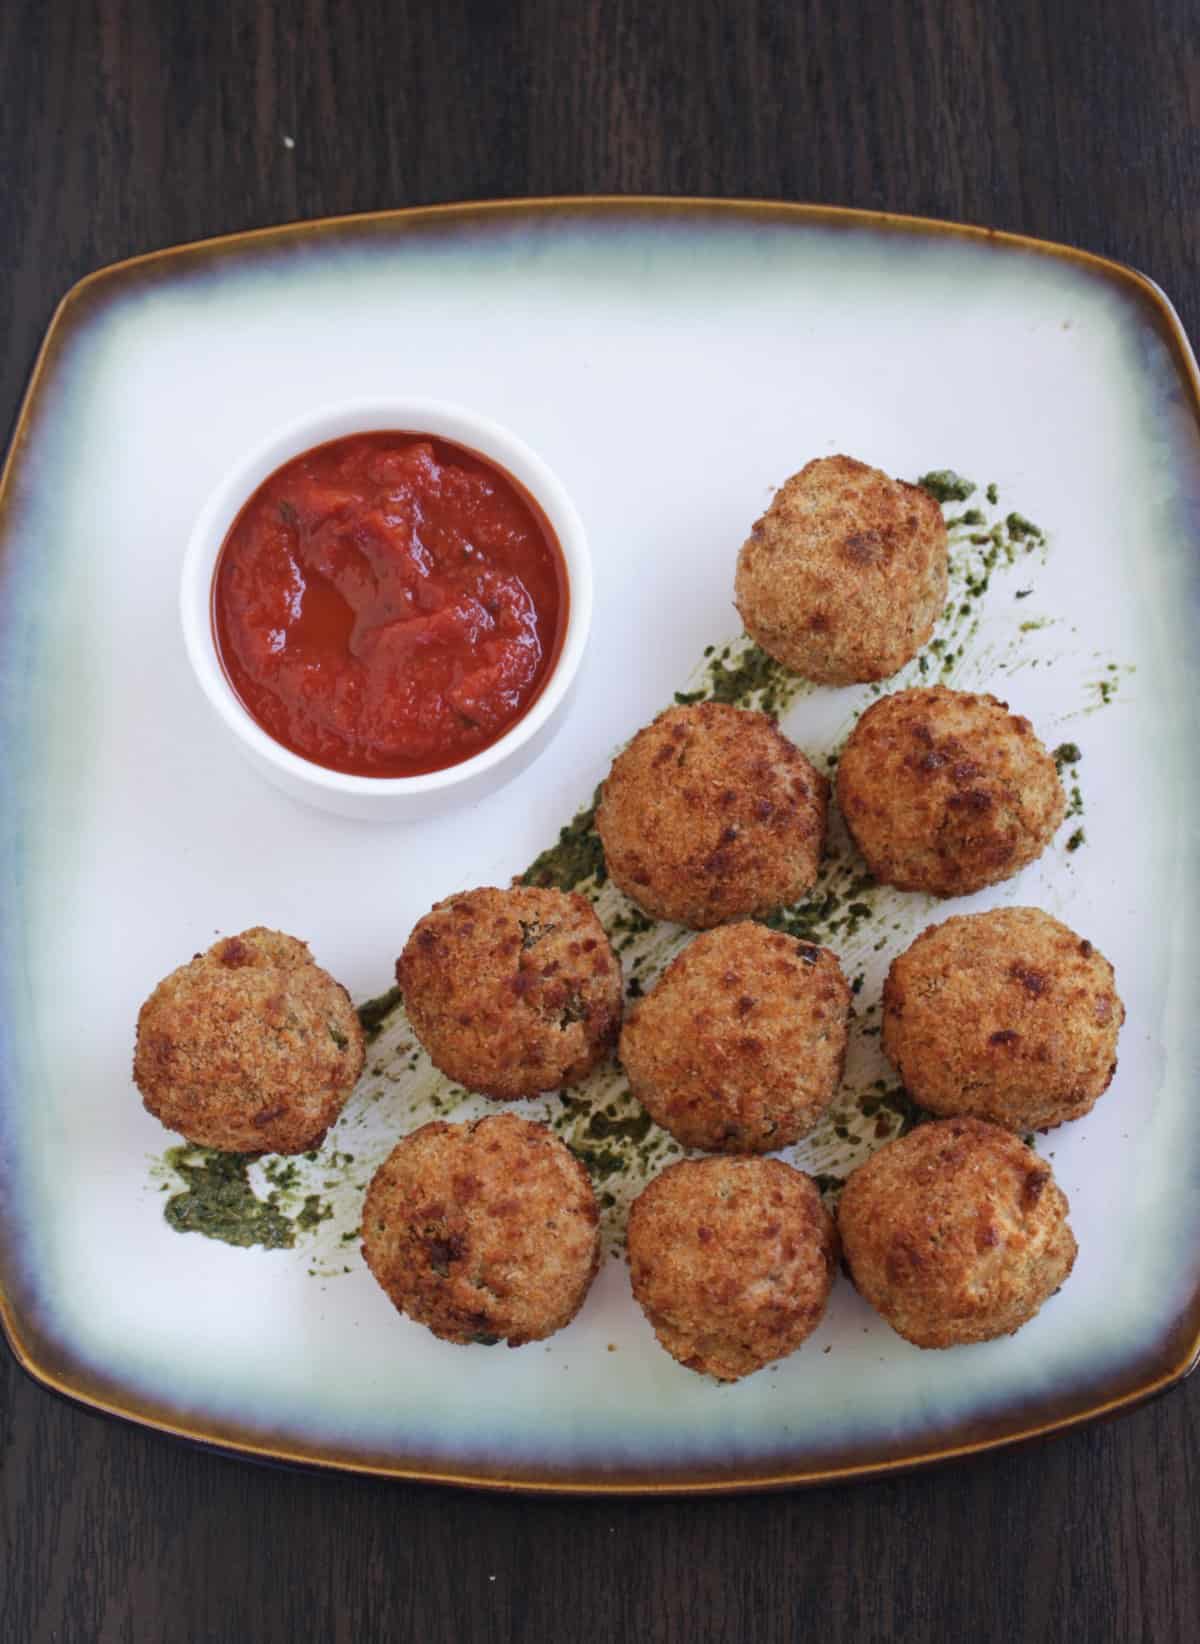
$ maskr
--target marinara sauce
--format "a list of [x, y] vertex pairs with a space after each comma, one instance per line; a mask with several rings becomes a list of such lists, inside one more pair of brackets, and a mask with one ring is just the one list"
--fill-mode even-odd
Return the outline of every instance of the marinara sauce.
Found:
[[564, 558], [551, 526], [533, 499], [507, 472], [470, 450], [417, 432], [351, 435], [304, 452], [273, 473], [246, 502], [221, 548], [213, 583], [213, 620], [218, 650], [227, 678], [248, 712], [277, 741], [310, 761], [347, 773], [389, 778], [431, 772], [461, 762], [498, 739], [534, 703], [557, 659], [566, 626], [568, 595]]

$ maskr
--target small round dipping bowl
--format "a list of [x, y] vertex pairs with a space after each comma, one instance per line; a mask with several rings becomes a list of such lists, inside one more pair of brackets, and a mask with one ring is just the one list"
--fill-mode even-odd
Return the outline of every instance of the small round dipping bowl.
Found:
[[[186, 651], [202, 690], [238, 748], [272, 784], [294, 798], [343, 817], [368, 820], [415, 820], [479, 799], [515, 777], [542, 752], [561, 722], [585, 649], [592, 609], [592, 565], [582, 522], [563, 485], [544, 461], [516, 435], [482, 415], [458, 406], [418, 398], [349, 402], [310, 413], [281, 429], [240, 460], [219, 480], [196, 520], [184, 555], [180, 608]], [[556, 661], [531, 706], [492, 744], [455, 764], [424, 774], [384, 777], [348, 774], [314, 763], [276, 741], [247, 711], [228, 680], [217, 649], [212, 612], [214, 574], [223, 544], [245, 503], [272, 472], [308, 450], [348, 436], [383, 432], [426, 435], [461, 446], [506, 471], [537, 502], [556, 536], [565, 563], [568, 601], [567, 625]]]

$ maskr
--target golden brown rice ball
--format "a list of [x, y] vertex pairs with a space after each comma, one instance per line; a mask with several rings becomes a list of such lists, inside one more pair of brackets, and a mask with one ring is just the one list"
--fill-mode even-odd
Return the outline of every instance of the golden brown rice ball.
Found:
[[363, 1255], [372, 1272], [397, 1309], [446, 1341], [490, 1345], [504, 1339], [511, 1348], [546, 1337], [568, 1324], [583, 1303], [599, 1263], [598, 1207], [586, 1170], [546, 1126], [504, 1112], [465, 1124], [427, 1123], [399, 1143], [371, 1180], [363, 1210]]
[[634, 1093], [656, 1121], [687, 1148], [736, 1153], [767, 1153], [791, 1144], [812, 1129], [836, 1096], [845, 1062], [850, 989], [832, 951], [744, 921], [698, 935], [674, 960], [650, 992], [632, 1008], [622, 1032], [619, 1054]]
[[224, 1151], [295, 1154], [315, 1148], [339, 1114], [361, 1072], [364, 1060], [364, 1035], [346, 990], [314, 962], [305, 943], [288, 935], [257, 927], [221, 940], [161, 981], [139, 1011], [133, 1074], [147, 1110], [192, 1143]]
[[859, 1292], [901, 1336], [921, 1348], [940, 1348], [981, 1341], [1013, 1333], [1033, 1317], [1070, 1274], [1078, 1248], [1067, 1221], [1069, 1206], [1048, 1165], [1011, 1132], [972, 1117], [932, 1121], [883, 1146], [849, 1176], [838, 1208], [838, 1224], [848, 1268]]
[[812, 461], [785, 482], [739, 552], [734, 599], [748, 633], [769, 654], [807, 679], [833, 685], [880, 680], [894, 674], [927, 643], [946, 600], [948, 581], [947, 534], [941, 508], [928, 493], [843, 454]]
[[480, 888], [442, 900], [417, 923], [395, 967], [411, 1028], [438, 1069], [467, 1089], [501, 1100], [524, 1097], [580, 1081], [615, 1048], [621, 1020], [623, 992], [620, 966], [596, 914], [584, 897], [549, 888]]
[[765, 714], [718, 703], [706, 702], [669, 708], [637, 734], [612, 765], [595, 818], [610, 875], [621, 890], [649, 915], [701, 929], [750, 915], [762, 915], [802, 897], [814, 884], [824, 843], [829, 783]]
[[648, 1184], [631, 1207], [627, 1239], [633, 1291], [663, 1347], [686, 1368], [727, 1381], [735, 1381], [796, 1350], [820, 1323], [829, 1296], [838, 1257], [835, 1227], [811, 1178], [776, 1159], [713, 1158], [674, 1163]]
[[1015, 1130], [1045, 1129], [1088, 1113], [1115, 1073], [1117, 1037], [1125, 1015], [1109, 962], [1088, 942], [1043, 911], [1031, 908], [1005, 908], [950, 919], [923, 932], [892, 964], [884, 988], [882, 1046], [900, 1074], [907, 1091], [920, 1106], [938, 1114], [971, 1114]]
[[882, 883], [944, 897], [964, 895], [1013, 876], [1042, 853], [1065, 814], [1065, 798], [1056, 766], [1028, 722], [994, 697], [936, 686], [909, 689], [883, 697], [862, 715], [845, 745], [838, 767], [837, 795], [846, 823], [873, 876]]

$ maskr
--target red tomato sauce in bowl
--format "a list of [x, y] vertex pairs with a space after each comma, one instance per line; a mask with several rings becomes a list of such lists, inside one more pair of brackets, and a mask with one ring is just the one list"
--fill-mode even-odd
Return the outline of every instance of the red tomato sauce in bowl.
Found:
[[499, 740], [534, 704], [559, 658], [567, 623], [569, 597], [565, 560], [553, 530], [534, 498], [500, 466], [456, 443], [414, 432], [372, 432], [337, 439], [298, 455], [271, 474], [244, 504], [222, 545], [213, 578], [212, 617], [217, 651], [230, 686], [253, 719], [278, 743], [314, 763], [352, 775], [399, 777], [438, 771], [466, 760]]

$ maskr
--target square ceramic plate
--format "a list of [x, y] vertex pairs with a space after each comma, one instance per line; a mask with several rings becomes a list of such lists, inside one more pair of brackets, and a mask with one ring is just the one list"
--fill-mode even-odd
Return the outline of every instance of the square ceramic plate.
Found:
[[[1200, 1127], [1195, 1118], [1200, 480], [1196, 366], [1168, 302], [1139, 274], [1075, 251], [945, 225], [762, 203], [588, 200], [447, 208], [292, 227], [152, 255], [97, 273], [69, 293], [50, 328], [17, 429], [0, 497], [0, 1304], [16, 1356], [42, 1382], [93, 1406], [246, 1453], [422, 1478], [559, 1490], [720, 1490], [869, 1473], [1052, 1431], [1141, 1398], [1187, 1373], [1200, 1343]], [[1090, 1118], [1039, 1139], [1069, 1197], [1081, 1254], [1069, 1283], [1017, 1337], [939, 1354], [909, 1348], [840, 1281], [824, 1324], [796, 1356], [728, 1388], [686, 1372], [660, 1351], [631, 1297], [619, 1241], [627, 1199], [672, 1150], [654, 1131], [638, 1142], [630, 1098], [610, 1069], [569, 1109], [555, 1095], [532, 1105], [589, 1157], [606, 1195], [606, 1261], [585, 1309], [565, 1333], [515, 1352], [446, 1346], [395, 1313], [363, 1267], [355, 1235], [364, 1181], [395, 1138], [435, 1112], [476, 1112], [414, 1053], [397, 1012], [374, 1039], [367, 1075], [321, 1155], [272, 1187], [270, 1162], [248, 1166], [236, 1190], [275, 1196], [292, 1248], [241, 1248], [171, 1228], [163, 1208], [205, 1175], [143, 1111], [129, 1077], [136, 1009], [159, 977], [215, 939], [258, 922], [296, 933], [359, 1000], [385, 990], [407, 931], [437, 896], [519, 874], [590, 797], [616, 748], [681, 689], [706, 689], [705, 648], [738, 643], [731, 591], [735, 552], [774, 488], [809, 458], [842, 450], [907, 478], [950, 467], [978, 482], [954, 533], [955, 589], [939, 641], [894, 684], [922, 677], [993, 690], [1031, 718], [1047, 745], [1076, 744], [1070, 817], [1041, 861], [998, 890], [948, 905], [860, 886], [852, 852], [836, 828], [815, 925], [861, 982], [847, 1085], [828, 1124], [791, 1156], [831, 1181], [905, 1119], [877, 1049], [878, 993], [888, 960], [935, 917], [998, 903], [1040, 904], [1089, 937], [1113, 960], [1128, 1012], [1117, 1078]], [[597, 567], [594, 633], [566, 729], [520, 781], [433, 826], [344, 823], [292, 805], [245, 767], [188, 674], [175, 611], [181, 552], [202, 498], [239, 454], [303, 410], [350, 397], [401, 393], [458, 400], [512, 427], [558, 470], [585, 518]], [[809, 691], [783, 682], [784, 727], [817, 761], [829, 759], [872, 690]], [[599, 898], [631, 976], [648, 981], [680, 933], [632, 928], [611, 886]]]

